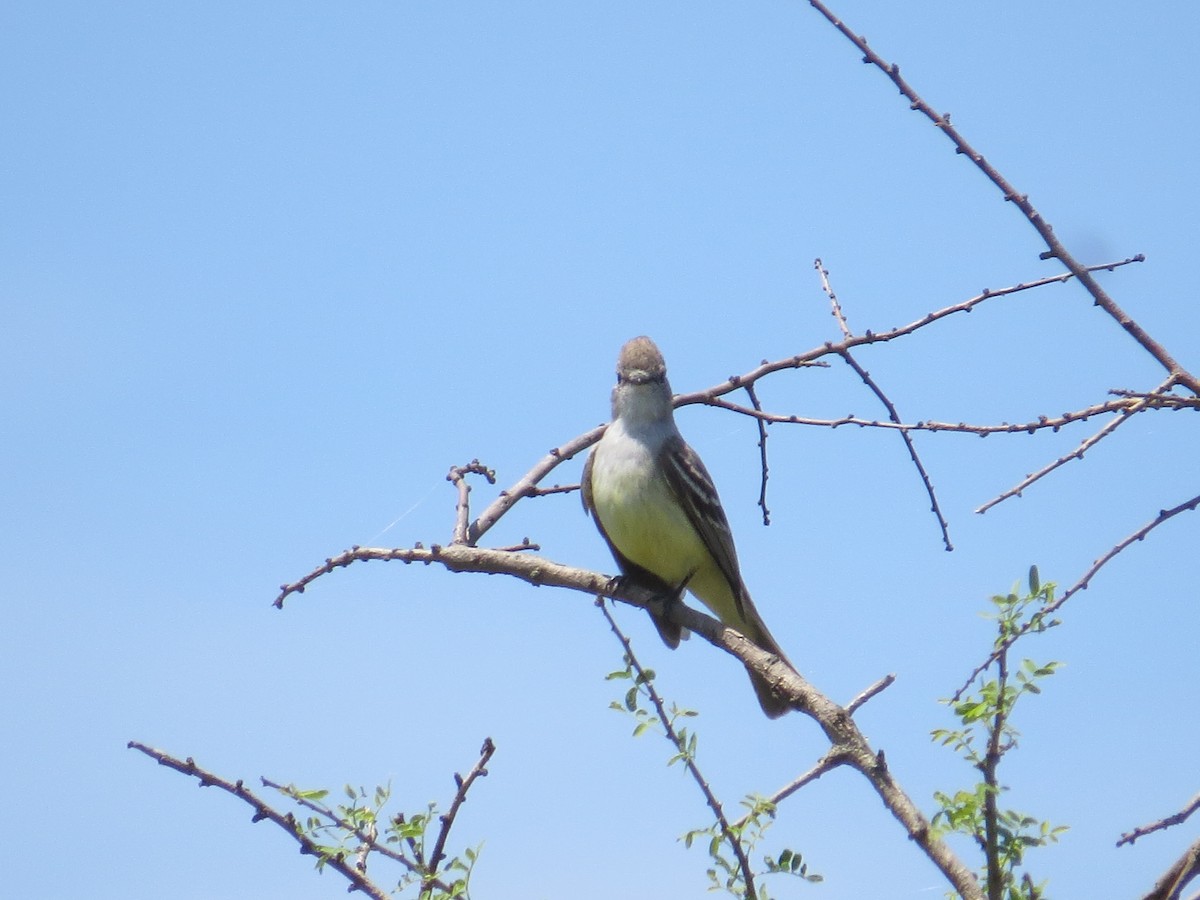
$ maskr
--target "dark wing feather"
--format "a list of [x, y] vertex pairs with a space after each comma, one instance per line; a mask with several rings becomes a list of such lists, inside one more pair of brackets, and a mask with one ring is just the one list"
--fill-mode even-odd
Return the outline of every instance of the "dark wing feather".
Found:
[[731, 531], [712, 480], [699, 455], [677, 434], [664, 444], [660, 452], [659, 465], [666, 475], [671, 489], [732, 589], [739, 615], [745, 618], [746, 589], [742, 580]]

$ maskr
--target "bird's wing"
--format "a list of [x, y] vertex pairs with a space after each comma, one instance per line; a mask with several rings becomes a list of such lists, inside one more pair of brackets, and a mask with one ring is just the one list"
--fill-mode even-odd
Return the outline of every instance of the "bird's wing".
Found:
[[[594, 458], [594, 451], [587, 456], [581, 478], [581, 498], [583, 507], [586, 513], [591, 514], [593, 509], [592, 500], [592, 470]], [[597, 516], [595, 521], [599, 521]]]
[[659, 465], [666, 474], [669, 486], [707, 549], [730, 585], [739, 615], [745, 617], [746, 588], [742, 580], [731, 531], [712, 480], [699, 456], [678, 434], [664, 443], [660, 451]]

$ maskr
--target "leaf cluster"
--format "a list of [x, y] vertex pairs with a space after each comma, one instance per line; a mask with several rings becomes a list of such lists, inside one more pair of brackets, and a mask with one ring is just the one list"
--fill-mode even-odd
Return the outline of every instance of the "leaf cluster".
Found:
[[442, 822], [436, 803], [430, 802], [420, 812], [387, 814], [383, 811], [391, 798], [391, 785], [376, 786], [373, 791], [347, 784], [342, 790], [347, 800], [332, 807], [326, 802], [332, 791], [325, 789], [301, 790], [292, 785], [276, 786], [278, 791], [310, 811], [309, 815], [292, 817], [297, 834], [309, 839], [316, 847], [316, 869], [321, 872], [331, 860], [343, 861], [352, 858], [359, 871], [365, 873], [369, 855], [373, 852], [400, 864], [405, 871], [397, 879], [395, 893], [415, 888], [417, 900], [469, 900], [470, 877], [482, 847], [467, 848], [459, 855], [445, 859], [430, 859], [431, 825], [440, 826]]
[[991, 900], [1045, 900], [1045, 884], [1035, 883], [1027, 873], [1018, 873], [1029, 849], [1054, 843], [1068, 829], [1015, 810], [999, 808], [999, 796], [1009, 789], [998, 779], [998, 768], [1004, 756], [1018, 746], [1019, 731], [1012, 724], [1012, 713], [1022, 697], [1041, 694], [1040, 682], [1054, 674], [1062, 665], [1055, 661], [1039, 664], [1025, 658], [1013, 673], [1009, 671], [1007, 656], [1014, 636], [1039, 633], [1059, 623], [1045, 618], [1047, 609], [1054, 601], [1055, 584], [1041, 584], [1036, 566], [1030, 569], [1027, 592], [1021, 592], [1016, 585], [1010, 593], [991, 597], [997, 629], [995, 662], [984, 671], [986, 676], [975, 693], [946, 701], [962, 727], [932, 730], [931, 739], [954, 750], [980, 773], [981, 779], [971, 787], [950, 794], [939, 791], [933, 795], [939, 807], [931, 822], [938, 835], [961, 834], [973, 839], [985, 856], [984, 883]]

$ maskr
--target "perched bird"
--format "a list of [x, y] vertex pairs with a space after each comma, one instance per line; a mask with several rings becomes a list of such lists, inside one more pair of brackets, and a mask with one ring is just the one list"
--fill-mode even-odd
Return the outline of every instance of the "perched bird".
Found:
[[[672, 395], [662, 354], [650, 338], [642, 336], [626, 342], [619, 354], [616, 385], [612, 393], [612, 421], [588, 457], [581, 480], [584, 509], [591, 513], [625, 578], [670, 597], [680, 598], [685, 587], [716, 616], [765, 650], [787, 660], [756, 609], [742, 579], [730, 527], [710, 476], [696, 452], [683, 440], [673, 417]], [[790, 708], [757, 673], [748, 670], [760, 704], [768, 717], [777, 718]], [[683, 634], [680, 626], [657, 614], [653, 619], [666, 645], [676, 648]]]

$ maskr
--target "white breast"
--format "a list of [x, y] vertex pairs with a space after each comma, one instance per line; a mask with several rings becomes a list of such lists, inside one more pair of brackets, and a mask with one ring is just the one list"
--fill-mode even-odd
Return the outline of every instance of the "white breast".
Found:
[[596, 448], [592, 471], [592, 504], [596, 515], [610, 539], [623, 556], [671, 584], [683, 584], [707, 559], [706, 551], [682, 509], [674, 500], [664, 479], [656, 470], [654, 451], [643, 441], [633, 439], [622, 430], [620, 420], [612, 424]]

